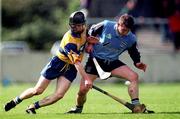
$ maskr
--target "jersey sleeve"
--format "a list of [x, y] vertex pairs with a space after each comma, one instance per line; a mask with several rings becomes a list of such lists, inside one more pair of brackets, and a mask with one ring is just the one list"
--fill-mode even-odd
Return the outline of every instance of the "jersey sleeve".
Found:
[[130, 56], [134, 63], [135, 64], [139, 62], [140, 62], [140, 57], [141, 57], [139, 52], [137, 48], [137, 43], [136, 42], [128, 49], [128, 54], [129, 52]]
[[79, 61], [79, 63], [82, 59], [80, 53], [79, 55], [79, 51], [77, 51], [77, 45], [73, 43], [69, 43], [65, 45], [64, 49], [65, 53], [68, 57], [69, 59], [73, 64]]
[[78, 43], [75, 41], [78, 40], [73, 38], [73, 36], [72, 38], [70, 32], [67, 32], [63, 37], [63, 39], [61, 41], [59, 50], [60, 54], [57, 56], [61, 57], [62, 60], [71, 63], [69, 64], [73, 64], [77, 62], [77, 61], [81, 61], [83, 56], [83, 55], [82, 51], [78, 50]]
[[101, 34], [103, 30], [104, 25], [104, 21], [97, 24], [93, 25], [92, 25], [88, 33], [90, 36], [96, 36]]

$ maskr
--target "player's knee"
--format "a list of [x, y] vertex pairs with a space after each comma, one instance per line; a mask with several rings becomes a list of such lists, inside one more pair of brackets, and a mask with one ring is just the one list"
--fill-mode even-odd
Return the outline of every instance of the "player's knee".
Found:
[[80, 89], [80, 91], [78, 93], [79, 96], [85, 96], [87, 94], [88, 90], [89, 89], [84, 88], [82, 89]]
[[35, 95], [39, 95], [43, 93], [44, 90], [40, 88], [34, 88], [33, 94]]
[[130, 76], [129, 80], [132, 82], [136, 82], [137, 84], [138, 80], [138, 74], [134, 72], [135, 73], [131, 73]]

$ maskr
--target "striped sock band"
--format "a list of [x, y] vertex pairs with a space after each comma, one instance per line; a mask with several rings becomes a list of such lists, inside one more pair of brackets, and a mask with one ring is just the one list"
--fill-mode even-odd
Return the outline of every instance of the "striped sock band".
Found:
[[18, 95], [14, 100], [15, 103], [18, 104], [22, 102], [22, 98], [21, 100]]
[[140, 104], [139, 98], [136, 98], [131, 100], [132, 104], [136, 105]]

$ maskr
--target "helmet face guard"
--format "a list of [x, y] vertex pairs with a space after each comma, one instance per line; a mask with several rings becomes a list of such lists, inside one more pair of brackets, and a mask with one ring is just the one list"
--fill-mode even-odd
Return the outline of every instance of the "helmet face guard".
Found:
[[81, 34], [83, 32], [84, 32], [85, 27], [84, 29], [85, 25], [83, 24], [72, 24], [70, 25], [71, 31], [72, 32], [76, 34]]
[[[81, 11], [77, 11], [73, 13], [72, 13], [69, 18], [69, 24], [72, 32], [76, 34], [81, 34], [84, 30], [84, 26], [86, 22], [86, 19], [84, 15]], [[83, 30], [77, 30], [81, 28]]]

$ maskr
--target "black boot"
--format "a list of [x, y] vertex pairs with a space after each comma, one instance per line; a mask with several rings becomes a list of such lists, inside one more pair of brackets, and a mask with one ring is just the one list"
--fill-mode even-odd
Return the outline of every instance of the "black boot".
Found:
[[30, 106], [26, 109], [26, 112], [29, 114], [36, 114], [35, 108]]
[[76, 106], [76, 107], [69, 109], [71, 110], [65, 113], [81, 113], [83, 109], [83, 106]]
[[12, 99], [11, 101], [7, 103], [4, 107], [5, 111], [9, 111], [10, 110], [16, 106], [16, 104]]

